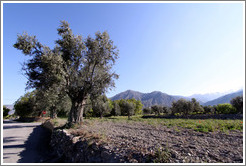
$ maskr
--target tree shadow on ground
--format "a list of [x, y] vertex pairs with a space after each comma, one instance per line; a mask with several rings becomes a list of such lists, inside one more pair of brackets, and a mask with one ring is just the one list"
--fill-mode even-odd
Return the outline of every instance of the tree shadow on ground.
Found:
[[53, 154], [49, 145], [51, 136], [51, 133], [46, 129], [41, 126], [38, 126], [34, 128], [33, 131], [25, 142], [24, 147], [25, 149], [19, 154], [20, 158], [18, 161], [18, 163], [35, 163], [52, 162], [56, 162], [56, 156]]
[[7, 129], [18, 128], [26, 128], [30, 127], [31, 128], [37, 126], [35, 125], [30, 125], [24, 126], [16, 125], [12, 125], [10, 126], [3, 126], [3, 129]]
[[15, 140], [19, 137], [3, 137], [3, 143], [7, 143], [17, 141]]
[[3, 120], [3, 124], [12, 123], [19, 123], [17, 121], [13, 120]]

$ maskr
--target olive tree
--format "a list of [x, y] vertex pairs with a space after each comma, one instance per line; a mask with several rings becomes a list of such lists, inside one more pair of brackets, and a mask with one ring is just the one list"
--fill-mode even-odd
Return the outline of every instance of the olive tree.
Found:
[[121, 109], [117, 101], [113, 101], [113, 109], [112, 107], [111, 115], [116, 116], [122, 115], [121, 114]]
[[3, 117], [9, 116], [8, 115], [8, 114], [10, 110], [10, 109], [5, 106], [3, 106]]
[[173, 101], [172, 104], [172, 111], [173, 115], [175, 113], [179, 113], [186, 116], [190, 113], [192, 112], [192, 106], [191, 102], [184, 99], [180, 99], [177, 101]]
[[88, 118], [93, 116], [92, 103], [91, 99], [89, 98], [87, 98], [85, 107], [84, 108], [84, 112], [83, 113], [85, 118]]
[[216, 105], [216, 108], [217, 114], [235, 114], [237, 112], [236, 108], [232, 106], [232, 105], [228, 103], [223, 103], [225, 104], [220, 104]]
[[120, 106], [121, 106], [121, 108], [123, 115], [127, 115], [129, 120], [130, 118], [131, 120], [131, 116], [135, 113], [134, 112], [136, 106], [137, 105], [131, 102], [129, 102], [125, 100], [123, 100]]
[[143, 104], [142, 104], [140, 100], [137, 100], [134, 98], [130, 99], [127, 99], [127, 101], [132, 103], [135, 104], [135, 108], [134, 113], [136, 115], [141, 115], [142, 113]]
[[101, 118], [107, 114], [109, 114], [111, 110], [109, 104], [109, 102], [106, 96], [104, 95], [97, 97], [96, 99], [92, 101], [92, 106], [93, 112], [95, 115], [100, 117]]
[[194, 98], [192, 98], [190, 102], [191, 102], [191, 108], [190, 108], [193, 113], [200, 114], [204, 113], [204, 109], [203, 108], [198, 101]]
[[57, 30], [60, 38], [55, 41], [56, 46], [52, 49], [40, 43], [36, 38], [36, 36], [31, 36], [26, 33], [17, 36], [17, 41], [14, 45], [14, 47], [22, 51], [22, 53], [31, 57], [23, 65], [23, 69], [28, 79], [27, 88], [35, 88], [39, 90], [47, 89], [53, 86], [58, 86], [60, 91], [64, 91], [68, 95], [71, 100], [71, 107], [68, 119], [69, 124], [74, 123], [79, 123], [83, 121], [83, 113], [87, 97], [95, 98], [104, 93], [109, 89], [114, 86], [114, 79], [118, 79], [118, 75], [112, 71], [112, 68], [115, 63], [115, 61], [118, 57], [118, 50], [114, 45], [107, 32], [98, 32], [95, 34], [95, 38], [88, 36], [87, 38], [83, 39], [81, 35], [74, 35], [69, 25], [66, 21], [62, 21], [61, 24]]
[[24, 96], [22, 96], [16, 101], [14, 105], [15, 113], [17, 115], [21, 117], [27, 117], [32, 116], [36, 114], [37, 114], [36, 109], [36, 102], [35, 91], [31, 92], [27, 92]]
[[203, 106], [204, 112], [204, 114], [215, 114], [215, 108], [214, 107], [209, 105], [210, 106]]
[[162, 110], [163, 108], [163, 112], [166, 116], [167, 115], [171, 114], [171, 109], [167, 106], [163, 106]]
[[147, 107], [146, 106], [143, 110], [143, 114], [146, 115], [147, 114], [151, 114], [151, 108]]
[[151, 108], [155, 114], [156, 115], [160, 116], [159, 115], [163, 112], [163, 107], [159, 105], [155, 105], [151, 106]]
[[71, 107], [71, 103], [70, 99], [67, 94], [66, 94], [55, 87], [47, 90], [41, 90], [37, 91], [36, 96], [36, 104], [38, 108], [42, 111], [42, 110], [46, 110], [49, 112], [50, 116], [50, 118], [57, 118], [58, 112], [59, 114], [62, 110], [64, 112], [62, 113], [68, 114], [66, 113]]
[[243, 113], [243, 96], [238, 96], [234, 98], [230, 101], [230, 102], [232, 106], [236, 108], [238, 113]]

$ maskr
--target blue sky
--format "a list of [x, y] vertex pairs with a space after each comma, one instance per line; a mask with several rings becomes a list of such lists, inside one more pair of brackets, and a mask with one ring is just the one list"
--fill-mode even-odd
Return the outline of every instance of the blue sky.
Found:
[[31, 35], [36, 35], [40, 42], [52, 48], [54, 47], [54, 42], [58, 37], [56, 30], [60, 24], [60, 20], [65, 20], [69, 22], [74, 34], [79, 34], [86, 38], [89, 35], [94, 36], [95, 31], [107, 31], [114, 43], [118, 48], [121, 55], [113, 69], [121, 76], [116, 82], [116, 88], [107, 94], [110, 97], [116, 94], [129, 89], [144, 92], [161, 91], [169, 94], [189, 96], [195, 93], [201, 93], [222, 92], [230, 90], [236, 90], [244, 86], [245, 74], [244, 61], [245, 63], [244, 50], [244, 24], [243, 12], [244, 4], [234, 3], [167, 3], [143, 4], [139, 3], [129, 4], [122, 3], [118, 4], [56, 4], [28, 4], [26, 3], [10, 4], [4, 3], [3, 9], [3, 104], [12, 104], [21, 96], [25, 93], [25, 84], [27, 80], [21, 73], [21, 64], [26, 58], [21, 52], [12, 47], [16, 41], [17, 35], [26, 32]]

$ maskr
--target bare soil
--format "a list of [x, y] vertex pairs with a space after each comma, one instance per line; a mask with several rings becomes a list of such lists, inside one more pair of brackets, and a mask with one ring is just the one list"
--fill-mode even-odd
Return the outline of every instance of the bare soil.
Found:
[[195, 131], [191, 129], [186, 129], [179, 127], [168, 128], [167, 126], [153, 126], [140, 122], [134, 122], [130, 123], [124, 122], [98, 121], [94, 121], [93, 124], [84, 124], [79, 130], [88, 131], [94, 134], [99, 134], [103, 136], [108, 145], [107, 145], [110, 150], [121, 158], [121, 162], [153, 162], [153, 157], [155, 157], [157, 149], [161, 149], [171, 155], [165, 162], [176, 163], [243, 163], [243, 132], [237, 131], [230, 131], [226, 133], [220, 131], [205, 133]]

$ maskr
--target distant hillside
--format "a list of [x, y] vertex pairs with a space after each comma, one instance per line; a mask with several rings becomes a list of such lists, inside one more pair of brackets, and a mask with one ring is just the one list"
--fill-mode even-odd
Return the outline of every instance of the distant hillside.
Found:
[[13, 110], [14, 106], [15, 105], [3, 105], [6, 107], [11, 110]]
[[137, 100], [141, 100], [141, 99], [144, 94], [144, 93], [139, 92], [130, 90], [127, 90], [127, 91], [120, 93], [112, 97], [111, 100], [115, 100], [126, 99], [130, 99], [135, 98]]
[[144, 106], [145, 107], [149, 107], [153, 105], [160, 105], [167, 106], [171, 106], [172, 103], [175, 99], [176, 101], [179, 100], [180, 98], [184, 98], [189, 99], [186, 97], [180, 96], [176, 96], [168, 95], [168, 94], [157, 91], [156, 91], [149, 93], [143, 93], [135, 91], [129, 90], [126, 91], [121, 93], [120, 93], [112, 97], [111, 100], [129, 99], [134, 98], [137, 100], [140, 100]]
[[232, 93], [225, 95], [213, 100], [207, 102], [203, 104], [204, 106], [211, 105], [211, 106], [214, 105], [226, 103], [230, 103], [230, 100], [238, 96], [243, 96], [243, 90], [240, 90], [240, 91]]
[[188, 97], [191, 98], [195, 98], [201, 103], [199, 104], [205, 103], [209, 101], [213, 100], [225, 95], [229, 94], [229, 91], [228, 93], [224, 92], [226, 93], [215, 92], [217, 93], [213, 93], [199, 94], [194, 94]]

